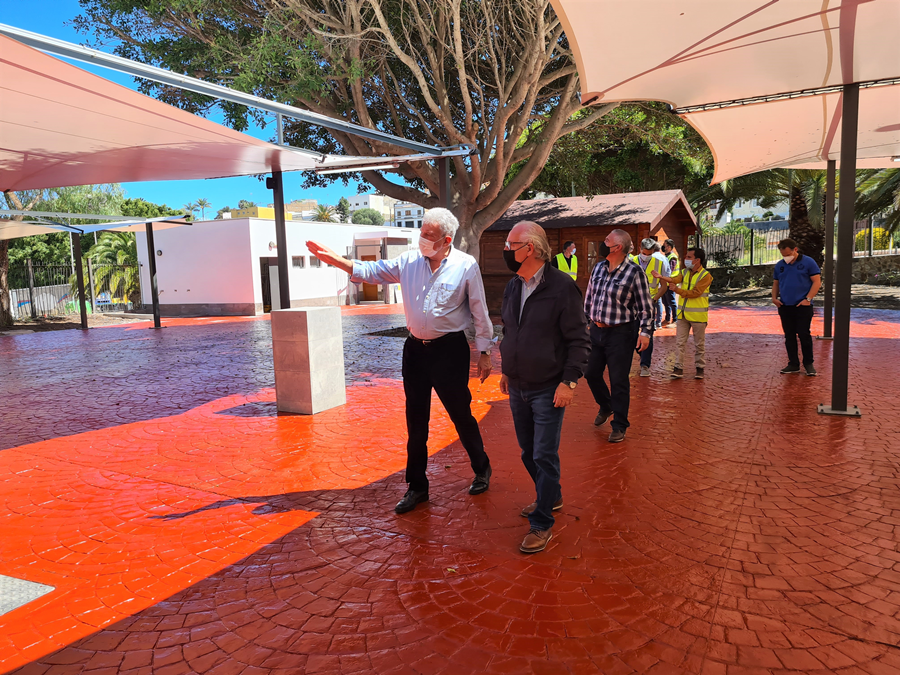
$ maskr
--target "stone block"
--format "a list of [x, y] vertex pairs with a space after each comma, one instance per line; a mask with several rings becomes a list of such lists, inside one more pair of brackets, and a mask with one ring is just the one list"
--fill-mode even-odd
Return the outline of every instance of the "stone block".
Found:
[[346, 403], [345, 378], [340, 313], [338, 307], [304, 307], [272, 311], [273, 358], [274, 364], [277, 407], [279, 411], [306, 414], [314, 414]]

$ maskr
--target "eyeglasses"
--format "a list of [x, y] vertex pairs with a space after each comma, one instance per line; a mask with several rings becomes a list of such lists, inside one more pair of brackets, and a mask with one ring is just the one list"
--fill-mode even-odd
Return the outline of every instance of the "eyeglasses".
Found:
[[[526, 245], [530, 242], [510, 241], [506, 241], [504, 247], [505, 250], [513, 250], [510, 245], [519, 244]], [[514, 250], [518, 250], [520, 249], [516, 249]]]

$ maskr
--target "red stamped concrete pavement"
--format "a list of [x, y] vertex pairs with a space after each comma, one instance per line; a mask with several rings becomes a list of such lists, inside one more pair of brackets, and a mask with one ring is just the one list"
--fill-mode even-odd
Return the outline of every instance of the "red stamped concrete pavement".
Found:
[[0, 338], [0, 395], [5, 401], [0, 456], [0, 573], [51, 585], [56, 590], [0, 618], [0, 671], [27, 673], [724, 673], [900, 673], [900, 493], [898, 489], [900, 312], [854, 311], [850, 401], [863, 409], [863, 419], [820, 417], [814, 405], [829, 399], [831, 343], [815, 343], [820, 378], [778, 375], [785, 358], [775, 314], [763, 309], [715, 309], [709, 333], [707, 379], [668, 381], [674, 336], [659, 333], [652, 378], [633, 378], [632, 427], [624, 444], [607, 445], [608, 428], [592, 427], [596, 409], [583, 382], [566, 416], [561, 453], [565, 504], [546, 552], [527, 558], [516, 549], [528, 526], [517, 511], [534, 498], [515, 443], [507, 401], [497, 390], [498, 375], [470, 385], [494, 470], [490, 492], [470, 498], [468, 460], [439, 404], [432, 410], [431, 502], [399, 517], [391, 509], [402, 493], [405, 439], [399, 361], [402, 340], [365, 335], [403, 323], [393, 308], [349, 308], [344, 315], [349, 404], [313, 417], [277, 416], [273, 401], [269, 323], [264, 320], [172, 320], [163, 331], [116, 327]]

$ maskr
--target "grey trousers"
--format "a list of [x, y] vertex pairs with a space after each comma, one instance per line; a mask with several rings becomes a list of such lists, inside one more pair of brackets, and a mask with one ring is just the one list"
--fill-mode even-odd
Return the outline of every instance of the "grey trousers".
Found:
[[683, 319], [678, 319], [676, 325], [676, 355], [675, 368], [683, 368], [684, 364], [684, 356], [689, 335], [693, 330], [695, 350], [695, 366], [698, 368], [705, 368], [705, 332], [707, 327], [707, 323], [701, 322], [693, 322]]

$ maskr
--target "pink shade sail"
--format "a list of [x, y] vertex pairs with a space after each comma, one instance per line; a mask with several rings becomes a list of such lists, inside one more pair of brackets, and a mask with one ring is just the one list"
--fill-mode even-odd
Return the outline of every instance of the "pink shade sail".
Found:
[[[688, 113], [681, 116], [701, 133], [713, 152], [715, 160], [715, 174], [712, 182], [716, 183], [738, 176], [778, 167], [825, 169], [829, 160], [840, 160], [841, 116], [842, 93], [834, 93]], [[860, 92], [856, 167], [861, 169], [900, 167], [900, 163], [892, 162], [892, 157], [900, 156], [900, 85], [861, 88]]]
[[118, 182], [196, 179], [268, 173], [273, 170], [289, 171], [313, 169], [321, 155], [273, 145], [178, 109], [87, 72], [6, 37], [0, 35], [0, 190], [19, 190]]

